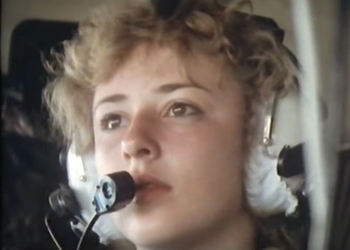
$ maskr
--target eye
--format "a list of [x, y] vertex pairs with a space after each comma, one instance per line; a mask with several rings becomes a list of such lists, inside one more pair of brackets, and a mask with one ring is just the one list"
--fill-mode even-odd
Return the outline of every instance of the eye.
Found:
[[120, 127], [122, 121], [122, 117], [120, 115], [116, 114], [107, 114], [100, 122], [100, 126], [102, 130], [113, 130], [118, 128], [119, 127]]
[[201, 111], [197, 108], [192, 105], [184, 103], [174, 103], [170, 108], [168, 112], [168, 115], [174, 117], [179, 117], [186, 116], [197, 115], [201, 113]]

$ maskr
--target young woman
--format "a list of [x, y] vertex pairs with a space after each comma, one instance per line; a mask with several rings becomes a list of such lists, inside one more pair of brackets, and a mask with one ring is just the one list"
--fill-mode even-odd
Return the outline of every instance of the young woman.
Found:
[[[247, 180], [253, 179], [248, 170], [252, 155], [260, 153], [261, 111], [265, 102], [278, 91], [286, 93], [296, 88], [296, 70], [288, 52], [273, 32], [263, 29], [259, 23], [249, 15], [238, 11], [243, 1], [228, 6], [212, 1], [183, 1], [160, 11], [151, 1], [123, 1], [98, 9], [91, 17], [80, 24], [77, 36], [65, 44], [65, 51], [51, 67], [57, 76], [46, 89], [46, 98], [52, 114], [54, 123], [63, 133], [69, 145], [74, 144], [77, 153], [81, 155], [93, 152], [97, 171], [100, 176], [110, 173], [125, 170], [133, 176], [137, 186], [136, 198], [126, 208], [112, 214], [113, 220], [121, 234], [139, 250], [162, 249], [245, 249], [257, 249], [260, 236], [256, 218], [282, 210], [271, 203], [271, 209], [259, 210], [253, 205], [252, 192], [246, 188]], [[296, 198], [287, 190], [287, 204], [282, 212], [291, 213], [296, 209]], [[274, 245], [286, 249], [293, 248], [280, 239]]]

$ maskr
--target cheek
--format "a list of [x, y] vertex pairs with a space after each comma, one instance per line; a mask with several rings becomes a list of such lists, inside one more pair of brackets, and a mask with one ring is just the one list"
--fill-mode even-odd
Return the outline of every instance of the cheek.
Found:
[[207, 122], [196, 125], [178, 129], [168, 130], [170, 129], [164, 130], [162, 138], [163, 145], [166, 147], [163, 152], [168, 153], [173, 157], [176, 162], [177, 156], [179, 160], [187, 159], [191, 159], [205, 164], [210, 159], [215, 159], [215, 161], [219, 160], [225, 162], [233, 159], [237, 162], [241, 163], [241, 161], [243, 150], [243, 146], [242, 125], [237, 123], [229, 122], [228, 123], [211, 120]]
[[[168, 144], [168, 149], [170, 162], [172, 162], [170, 173], [175, 188], [174, 190], [179, 204], [175, 207], [180, 219], [182, 216], [192, 222], [194, 220], [208, 226], [220, 220], [226, 220], [243, 209], [243, 167], [242, 138], [239, 128], [237, 130], [223, 126], [214, 126], [214, 124], [209, 124], [206, 126], [199, 126], [192, 130], [179, 136]], [[217, 128], [213, 130], [209, 128]]]
[[221, 125], [214, 122], [210, 122], [205, 125], [193, 127], [193, 128], [169, 134], [167, 138], [168, 143], [165, 144], [167, 148], [165, 150], [167, 158], [173, 167], [171, 174], [181, 181], [183, 186], [193, 185], [195, 183], [208, 190], [212, 187], [214, 192], [220, 192], [220, 188], [224, 192], [238, 188], [240, 188], [242, 181], [243, 159], [242, 134], [240, 125], [234, 126], [225, 124]]

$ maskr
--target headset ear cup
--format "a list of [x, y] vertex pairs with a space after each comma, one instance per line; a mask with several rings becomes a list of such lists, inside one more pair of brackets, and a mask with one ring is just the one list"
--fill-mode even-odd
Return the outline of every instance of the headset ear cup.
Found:
[[277, 173], [277, 159], [272, 159], [267, 157], [261, 145], [252, 151], [246, 167], [246, 182], [245, 180], [247, 197], [248, 202], [253, 212], [259, 216], [264, 217], [278, 213], [284, 213], [288, 215], [292, 214], [296, 209], [299, 202], [287, 185]]
[[49, 198], [49, 202], [52, 209], [55, 212], [60, 216], [65, 217], [73, 217], [79, 214], [79, 209], [80, 211], [79, 205], [72, 190], [68, 187], [64, 185], [61, 184], [59, 189], [56, 190], [50, 194]]
[[[69, 187], [74, 193], [80, 208], [79, 214], [85, 221], [89, 221], [95, 212], [95, 208], [92, 202], [95, 191], [100, 179], [100, 177], [95, 166], [94, 152], [88, 153], [82, 156], [76, 154], [74, 148], [74, 144], [68, 149], [67, 162], [67, 170], [69, 182]], [[103, 214], [99, 218], [92, 229], [100, 236], [101, 243], [111, 240], [117, 240], [125, 238], [119, 231], [115, 224], [111, 214]]]
[[263, 136], [258, 139], [257, 145], [251, 150], [246, 169], [246, 184], [247, 198], [250, 205], [254, 212], [262, 216], [268, 216], [277, 213], [284, 212], [287, 216], [293, 213], [297, 210], [298, 199], [286, 183], [278, 173], [278, 157], [282, 150], [287, 146], [294, 147], [302, 142], [300, 124], [300, 110], [299, 93], [296, 91], [291, 91], [288, 94], [282, 97], [277, 92], [272, 98], [272, 100], [268, 100], [265, 107], [261, 112], [261, 123], [260, 132]]

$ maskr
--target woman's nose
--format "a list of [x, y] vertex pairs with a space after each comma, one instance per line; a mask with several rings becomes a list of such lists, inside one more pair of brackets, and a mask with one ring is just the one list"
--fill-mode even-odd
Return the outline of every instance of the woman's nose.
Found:
[[155, 123], [152, 119], [143, 118], [139, 117], [133, 119], [124, 135], [121, 143], [122, 155], [126, 160], [133, 159], [138, 159], [149, 160], [156, 159], [160, 154], [160, 147], [158, 142], [156, 133], [157, 127]]

